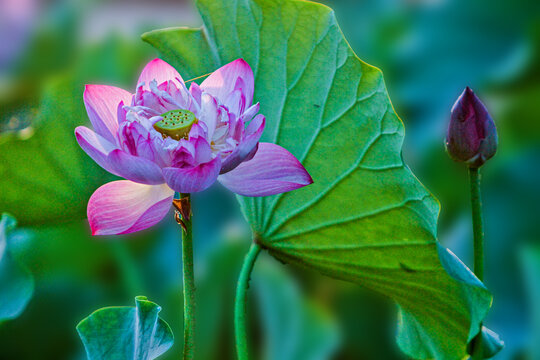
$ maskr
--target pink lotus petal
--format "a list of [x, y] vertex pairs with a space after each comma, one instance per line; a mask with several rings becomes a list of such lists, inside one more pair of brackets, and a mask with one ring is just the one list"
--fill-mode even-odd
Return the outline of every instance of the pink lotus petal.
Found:
[[150, 83], [152, 80], [156, 80], [158, 86], [159, 85], [167, 81], [175, 81], [183, 83], [183, 80], [177, 70], [170, 65], [166, 62], [158, 58], [156, 58], [148, 63], [142, 71], [138, 80], [138, 85], [144, 82], [143, 89], [148, 90], [150, 89]]
[[161, 168], [156, 163], [144, 158], [131, 155], [119, 149], [117, 149], [110, 152], [107, 158], [108, 163], [112, 170], [111, 172], [134, 182], [151, 185], [163, 184], [165, 181], [162, 174]]
[[302, 165], [290, 152], [278, 145], [267, 143], [259, 143], [259, 147], [253, 159], [242, 163], [234, 170], [225, 174], [220, 175], [218, 179], [221, 183], [230, 190], [238, 194], [246, 196], [267, 196], [294, 190], [312, 183], [313, 181], [311, 177]]
[[234, 91], [230, 93], [224, 103], [225, 103], [229, 111], [230, 112], [237, 115], [237, 116], [241, 116], [244, 112], [246, 105], [246, 103], [245, 98], [241, 90], [234, 90]]
[[197, 103], [201, 104], [202, 90], [198, 84], [194, 82], [192, 82], [190, 86], [189, 91]]
[[192, 167], [196, 165], [195, 156], [195, 144], [185, 139], [180, 139], [179, 143], [177, 147], [172, 154], [172, 167]]
[[123, 101], [126, 104], [131, 104], [132, 94], [122, 89], [116, 87], [104, 85], [86, 85], [83, 97], [86, 109], [90, 120], [95, 131], [100, 135], [112, 143], [115, 143], [115, 135], [118, 129], [119, 124], [117, 119], [119, 103]]
[[228, 157], [224, 159], [221, 171], [221, 175], [233, 170], [250, 155], [253, 155], [253, 152], [257, 145], [262, 135], [265, 125], [265, 117], [260, 114], [255, 117], [246, 130], [247, 135], [233, 151]]
[[193, 138], [192, 137], [196, 138], [201, 137], [206, 139], [207, 135], [207, 125], [201, 122], [197, 122], [192, 125], [192, 126], [189, 133], [189, 138]]
[[81, 147], [96, 163], [109, 172], [113, 172], [108, 160], [107, 157], [110, 152], [116, 149], [116, 146], [111, 143], [107, 140], [90, 129], [84, 126], [80, 126], [75, 129], [75, 133], [77, 141]]
[[153, 186], [135, 183], [130, 181], [123, 180], [108, 183], [97, 189], [91, 197], [88, 203], [87, 214], [93, 235], [103, 235], [124, 234], [143, 230], [158, 223], [168, 213], [175, 192], [166, 185]]
[[245, 110], [242, 115], [241, 118], [245, 123], [249, 122], [259, 111], [260, 105], [259, 103], [256, 103]]
[[195, 155], [194, 160], [197, 165], [202, 163], [206, 163], [212, 160], [212, 149], [210, 145], [207, 140], [203, 137], [194, 137], [189, 139], [189, 142], [193, 144], [194, 148], [194, 153]]
[[123, 101], [122, 101], [118, 104], [117, 111], [117, 121], [119, 125], [126, 121], [126, 116], [127, 112], [124, 108], [125, 105]]
[[226, 106], [239, 106], [232, 104], [227, 104], [226, 101], [231, 93], [235, 90], [240, 90], [244, 96], [246, 105], [250, 106], [253, 100], [254, 86], [254, 78], [252, 70], [248, 63], [242, 59], [238, 59], [226, 65], [225, 65], [214, 72], [201, 83], [201, 89], [215, 97], [218, 101]]
[[221, 166], [221, 160], [219, 156], [210, 161], [191, 168], [175, 168], [171, 167], [163, 169], [163, 174], [168, 185], [177, 192], [184, 193], [190, 193], [203, 191], [212, 185], [218, 177]]
[[215, 99], [211, 95], [207, 94], [201, 94], [201, 111], [199, 115], [199, 119], [206, 124], [208, 133], [208, 139], [212, 140], [215, 129], [217, 124], [218, 114], [218, 105]]

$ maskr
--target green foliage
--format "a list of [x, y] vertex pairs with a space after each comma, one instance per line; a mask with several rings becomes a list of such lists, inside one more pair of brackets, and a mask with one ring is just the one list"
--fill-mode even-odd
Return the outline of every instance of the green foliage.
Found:
[[86, 201], [97, 187], [112, 178], [83, 153], [77, 145], [73, 131], [75, 127], [86, 123], [86, 115], [82, 101], [82, 89], [71, 78], [64, 78], [56, 81], [47, 88], [39, 110], [38, 117], [32, 126], [17, 133], [5, 133], [0, 139], [0, 193], [0, 208], [9, 210], [24, 223], [38, 224], [57, 219], [67, 221], [84, 218], [86, 213]]
[[493, 106], [497, 111], [496, 115], [500, 132], [505, 135], [506, 148], [508, 153], [538, 146], [538, 139], [540, 135], [540, 127], [537, 120], [540, 113], [536, 101], [540, 95], [540, 72], [537, 65], [540, 60], [540, 27], [535, 26], [528, 35], [524, 51], [526, 55], [522, 61], [524, 66], [518, 69], [511, 75], [497, 81], [491, 87], [491, 91]]
[[[290, 274], [272, 259], [257, 260], [252, 278], [248, 300], [248, 308], [250, 312], [250, 337], [254, 341], [260, 331], [261, 349], [253, 347], [252, 354], [254, 359], [275, 360], [305, 360], [328, 359], [335, 351], [339, 343], [339, 333], [334, 318], [318, 304], [313, 302], [301, 293], [296, 283], [291, 279]], [[232, 346], [234, 344], [232, 311], [236, 285], [243, 258], [247, 250], [247, 242], [237, 240], [226, 241], [220, 240], [213, 248], [211, 252], [198, 260], [207, 265], [197, 278], [197, 328], [198, 334], [196, 358], [202, 360], [225, 359], [236, 359], [236, 354]]]
[[491, 304], [490, 293], [453, 254], [439, 246], [436, 239], [436, 221], [439, 209], [437, 202], [418, 181], [402, 161], [401, 152], [404, 130], [390, 103], [380, 71], [360, 61], [347, 44], [330, 9], [314, 3], [297, 1], [267, 0], [220, 1], [200, 0], [197, 4], [205, 25], [203, 29], [166, 29], [143, 34], [143, 39], [153, 45], [188, 78], [211, 72], [218, 66], [240, 57], [245, 58], [253, 68], [256, 78], [255, 96], [268, 120], [262, 140], [278, 143], [289, 150], [302, 161], [316, 182], [298, 191], [266, 198], [240, 198], [243, 209], [259, 241], [277, 258], [314, 269], [332, 277], [354, 282], [392, 298], [401, 306], [401, 320], [398, 341], [403, 351], [416, 358], [460, 359], [466, 356], [466, 344], [476, 333]]
[[523, 247], [520, 256], [523, 268], [525, 280], [528, 292], [529, 301], [531, 312], [530, 319], [533, 330], [531, 345], [528, 350], [530, 359], [536, 359], [540, 357], [540, 286], [538, 280], [540, 277], [540, 248], [537, 245], [533, 246]]
[[[197, 335], [196, 340], [197, 347], [196, 352], [196, 358], [201, 360], [224, 359], [235, 358], [236, 355], [232, 349], [234, 344], [233, 321], [234, 298], [237, 279], [241, 266], [243, 257], [247, 249], [244, 243], [219, 241], [211, 252], [203, 257], [196, 258], [196, 262], [201, 261], [209, 265], [199, 276], [196, 272], [196, 283], [197, 287], [196, 298], [197, 305], [196, 324]], [[225, 352], [224, 348], [230, 350]]]
[[[133, 77], [147, 56], [146, 52], [138, 50], [119, 38], [112, 37], [99, 47], [91, 48], [84, 51], [84, 61], [64, 74], [49, 79], [44, 87], [35, 115], [31, 116], [30, 126], [15, 132], [0, 132], [0, 208], [14, 214], [22, 224], [43, 224], [52, 221], [66, 222], [86, 218], [86, 202], [93, 191], [103, 184], [116, 178], [103, 170], [79, 148], [74, 135], [74, 130], [77, 126], [89, 124], [82, 97], [84, 84], [105, 79], [118, 85], [134, 83]], [[18, 118], [21, 114], [15, 114], [13, 118]], [[123, 70], [114, 72], [114, 68]], [[0, 114], [2, 117], [10, 114]]]
[[273, 262], [261, 260], [257, 262], [253, 275], [253, 288], [258, 300], [260, 318], [264, 333], [263, 356], [255, 358], [270, 360], [319, 360], [330, 359], [338, 347], [340, 340], [337, 326], [331, 317], [318, 306], [303, 297], [298, 286], [291, 278], [290, 274]]
[[[501, 339], [498, 334], [483, 326], [482, 331], [482, 345], [483, 349], [482, 353], [485, 360], [493, 357], [498, 353], [504, 348], [504, 343]], [[474, 353], [474, 346], [475, 342], [470, 342], [468, 349], [468, 353], [472, 356]]]
[[23, 312], [27, 304], [31, 298], [34, 290], [34, 281], [30, 272], [21, 264], [15, 260], [10, 252], [11, 232], [16, 227], [16, 222], [14, 218], [6, 214], [2, 214], [0, 221], [0, 316], [0, 323], [5, 320], [16, 318]]
[[136, 307], [108, 307], [97, 310], [78, 324], [77, 330], [84, 344], [89, 360], [96, 359], [124, 360], [128, 359], [149, 360], [156, 358], [168, 350], [173, 345], [173, 335], [169, 325], [158, 316], [161, 309], [158, 305], [141, 296], [135, 298]]
[[395, 338], [397, 325], [395, 320], [398, 310], [392, 300], [384, 296], [360, 287], [352, 283], [338, 282], [331, 279], [319, 278], [318, 283], [324, 290], [324, 296], [335, 300], [331, 303], [333, 313], [338, 317], [343, 339], [338, 358], [349, 359], [357, 359], [361, 353], [361, 358], [365, 360], [383, 359], [388, 360], [405, 360], [410, 358], [401, 352]]
[[[84, 359], [84, 348], [75, 330], [77, 323], [103, 304], [131, 304], [135, 295], [147, 293], [156, 299], [156, 302], [164, 307], [171, 304], [178, 308], [178, 299], [181, 295], [181, 289], [175, 292], [174, 302], [166, 303], [163, 294], [162, 276], [150, 274], [148, 283], [157, 283], [152, 279], [159, 278], [158, 290], [134, 287], [131, 274], [117, 250], [125, 246], [126, 258], [136, 264], [135, 284], [139, 281], [146, 285], [143, 277], [159, 266], [159, 263], [146, 264], [143, 260], [163, 238], [158, 231], [150, 231], [130, 238], [120, 237], [99, 240], [90, 235], [87, 220], [79, 221], [29, 229], [21, 229], [20, 232], [30, 232], [31, 238], [25, 241], [12, 241], [11, 252], [14, 259], [22, 259], [34, 276], [36, 288], [29, 306], [16, 320], [0, 324], [0, 345], [2, 356], [7, 359], [58, 359], [71, 358]], [[169, 313], [161, 315], [169, 319], [174, 318]], [[17, 234], [17, 240], [21, 237]]]

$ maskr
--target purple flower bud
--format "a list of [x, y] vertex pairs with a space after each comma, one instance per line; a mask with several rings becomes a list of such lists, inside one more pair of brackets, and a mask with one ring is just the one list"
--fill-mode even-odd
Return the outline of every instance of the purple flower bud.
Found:
[[453, 160], [466, 163], [471, 167], [480, 167], [495, 154], [497, 148], [498, 140], [496, 128], [494, 123], [485, 106], [468, 86], [458, 99], [452, 108], [450, 124], [448, 129], [446, 141], [446, 149], [450, 156]]

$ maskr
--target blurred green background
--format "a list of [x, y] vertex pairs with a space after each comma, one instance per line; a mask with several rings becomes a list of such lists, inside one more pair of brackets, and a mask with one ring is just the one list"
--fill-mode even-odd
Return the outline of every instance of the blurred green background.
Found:
[[[9, 255], [34, 278], [35, 290], [23, 312], [15, 318], [0, 320], [0, 359], [85, 359], [84, 350], [74, 326], [97, 308], [113, 305], [133, 305], [135, 295], [145, 295], [163, 307], [161, 315], [173, 328], [177, 343], [162, 359], [177, 358], [181, 348], [180, 232], [171, 215], [156, 228], [134, 235], [92, 239], [85, 217], [87, 199], [99, 185], [114, 179], [94, 164], [77, 146], [73, 132], [75, 127], [88, 122], [81, 97], [85, 83], [113, 84], [131, 90], [143, 65], [158, 54], [139, 38], [144, 31], [171, 26], [199, 26], [200, 20], [190, 1], [0, 0], [0, 211], [16, 216], [20, 227], [7, 236]], [[494, 305], [486, 324], [503, 338], [507, 346], [495, 359], [540, 359], [540, 204], [540, 2], [532, 0], [503, 1], [425, 0], [328, 0], [323, 2], [334, 9], [346, 38], [361, 59], [382, 69], [393, 102], [407, 129], [403, 157], [418, 177], [442, 203], [439, 230], [441, 242], [470, 265], [472, 248], [466, 169], [447, 158], [443, 144], [450, 108], [465, 86], [471, 86], [487, 105], [498, 126], [500, 142], [498, 153], [484, 168], [484, 202], [486, 222], [486, 284], [494, 295]], [[252, 335], [262, 359], [405, 359], [395, 344], [396, 309], [390, 301], [351, 285], [264, 257], [256, 266], [250, 300]], [[196, 274], [198, 285], [200, 359], [234, 359], [231, 312], [235, 286], [242, 258], [249, 245], [249, 232], [233, 196], [217, 186], [194, 197]]]

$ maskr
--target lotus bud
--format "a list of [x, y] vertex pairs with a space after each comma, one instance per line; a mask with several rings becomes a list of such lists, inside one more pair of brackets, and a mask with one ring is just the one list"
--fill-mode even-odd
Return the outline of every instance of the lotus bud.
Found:
[[453, 160], [467, 163], [469, 167], [477, 168], [481, 166], [496, 153], [498, 138], [495, 125], [485, 106], [468, 86], [455, 103], [451, 111], [451, 118], [446, 140], [446, 148], [448, 153]]

